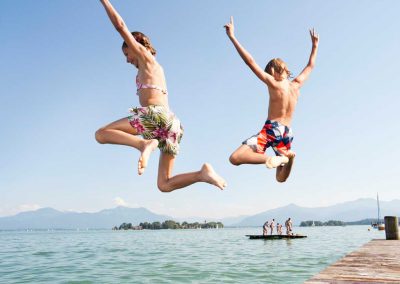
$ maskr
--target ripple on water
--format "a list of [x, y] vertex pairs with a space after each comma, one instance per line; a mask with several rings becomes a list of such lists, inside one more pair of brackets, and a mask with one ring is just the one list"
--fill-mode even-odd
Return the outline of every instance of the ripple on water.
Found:
[[32, 253], [33, 256], [50, 256], [56, 254], [56, 252], [52, 251], [40, 251]]

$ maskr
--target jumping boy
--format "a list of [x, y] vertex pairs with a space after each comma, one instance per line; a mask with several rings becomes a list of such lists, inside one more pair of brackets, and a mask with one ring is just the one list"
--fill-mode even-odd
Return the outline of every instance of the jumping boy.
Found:
[[[277, 168], [276, 175], [277, 182], [285, 182], [289, 175], [294, 161], [295, 153], [290, 150], [293, 136], [290, 126], [297, 101], [300, 93], [300, 89], [310, 74], [314, 67], [318, 48], [319, 38], [314, 29], [310, 30], [310, 34], [312, 43], [312, 48], [308, 63], [299, 75], [291, 81], [289, 80], [291, 73], [288, 69], [284, 61], [278, 58], [272, 59], [267, 65], [264, 70], [257, 64], [251, 55], [239, 42], [235, 37], [234, 32], [234, 28], [233, 17], [231, 17], [230, 22], [224, 26], [227, 34], [240, 56], [258, 78], [267, 85], [269, 93], [269, 100], [268, 117], [261, 131], [243, 142], [241, 146], [230, 155], [230, 161], [233, 165], [250, 164], [264, 164], [269, 168]], [[263, 155], [268, 147], [272, 147], [277, 156], [271, 157]]]

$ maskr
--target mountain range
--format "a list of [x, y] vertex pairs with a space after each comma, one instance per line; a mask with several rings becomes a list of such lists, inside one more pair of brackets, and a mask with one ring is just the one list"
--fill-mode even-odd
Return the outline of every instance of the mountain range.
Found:
[[111, 228], [114, 226], [118, 226], [124, 222], [131, 223], [135, 225], [139, 224], [141, 222], [150, 222], [170, 220], [174, 218], [169, 216], [156, 214], [144, 208], [132, 208], [119, 206], [115, 208], [102, 210], [98, 212], [92, 213], [64, 212], [59, 211], [52, 208], [43, 208], [33, 211], [23, 212], [13, 216], [1, 217], [0, 220], [0, 230], [29, 229], [66, 229], [87, 228], [96, 229]]
[[[255, 215], [249, 216], [230, 217], [221, 219], [203, 218], [201, 217], [175, 218], [165, 215], [156, 214], [145, 208], [133, 208], [120, 206], [115, 208], [102, 210], [94, 213], [63, 212], [50, 208], [43, 208], [33, 211], [23, 212], [12, 216], [0, 217], [0, 230], [31, 229], [70, 229], [85, 228], [96, 229], [111, 228], [114, 226], [118, 226], [124, 222], [137, 225], [141, 222], [150, 222], [170, 220], [194, 222], [195, 221], [201, 222], [208, 221], [220, 221], [226, 226], [235, 226], [239, 227], [254, 226], [260, 226], [267, 220], [274, 218], [277, 222], [284, 222], [289, 216], [297, 226], [301, 221], [311, 220], [318, 221], [338, 220], [347, 222], [352, 221], [356, 221], [368, 218], [376, 219], [377, 213], [377, 207], [376, 200], [364, 198], [353, 201], [346, 202], [331, 206], [311, 208], [303, 207], [293, 204], [265, 211]], [[394, 200], [390, 201], [380, 201], [381, 217], [388, 215], [395, 216], [400, 216], [400, 200]]]

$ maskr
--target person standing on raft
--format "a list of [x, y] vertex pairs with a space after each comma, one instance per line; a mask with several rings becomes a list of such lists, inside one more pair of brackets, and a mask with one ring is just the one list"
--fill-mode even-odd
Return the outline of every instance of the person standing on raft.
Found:
[[[250, 164], [264, 164], [269, 168], [276, 168], [276, 178], [278, 182], [285, 182], [289, 176], [294, 160], [295, 154], [291, 149], [291, 145], [293, 138], [292, 130], [290, 126], [297, 101], [300, 93], [300, 89], [310, 74], [314, 67], [318, 50], [319, 38], [314, 29], [310, 30], [310, 34], [312, 43], [312, 48], [308, 64], [296, 78], [289, 80], [291, 73], [288, 69], [284, 61], [278, 58], [272, 59], [267, 65], [264, 70], [256, 63], [252, 56], [239, 42], [235, 37], [233, 17], [231, 17], [230, 22], [224, 26], [227, 34], [240, 56], [258, 78], [267, 85], [269, 96], [269, 106], [267, 119], [261, 131], [244, 141], [240, 147], [230, 156], [230, 161], [233, 165]], [[272, 148], [277, 156], [271, 157], [263, 155], [268, 147]]]
[[[157, 185], [161, 192], [167, 192], [186, 187], [197, 182], [206, 182], [223, 190], [227, 183], [215, 172], [210, 164], [205, 163], [199, 171], [191, 172], [172, 176], [172, 171], [183, 133], [183, 127], [175, 114], [170, 111], [168, 103], [168, 95], [163, 68], [156, 60], [156, 52], [147, 36], [140, 32], [130, 32], [121, 17], [108, 0], [101, 0], [110, 20], [123, 39], [122, 51], [128, 63], [136, 67], [138, 71], [136, 78], [137, 92], [141, 106], [130, 109], [131, 115], [111, 123], [97, 130], [95, 137], [100, 144], [114, 144], [130, 146], [140, 151], [140, 157], [138, 163], [138, 174], [142, 175], [147, 165], [150, 154], [158, 147], [161, 152], [159, 162]], [[144, 138], [138, 137], [139, 134]]]
[[268, 228], [270, 227], [269, 222], [270, 221], [266, 221], [263, 226], [263, 234], [264, 236], [268, 235]]
[[270, 222], [271, 235], [272, 235], [274, 230], [275, 224], [275, 219], [272, 219], [271, 224]]

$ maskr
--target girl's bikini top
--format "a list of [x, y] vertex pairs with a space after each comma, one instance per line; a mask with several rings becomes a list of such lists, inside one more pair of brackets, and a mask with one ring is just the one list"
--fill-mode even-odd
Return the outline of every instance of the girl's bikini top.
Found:
[[148, 84], [144, 84], [140, 82], [139, 83], [138, 76], [136, 76], [137, 93], [138, 96], [139, 94], [139, 90], [142, 89], [155, 89], [160, 91], [164, 94], [166, 95], [168, 94], [167, 90], [155, 85]]

